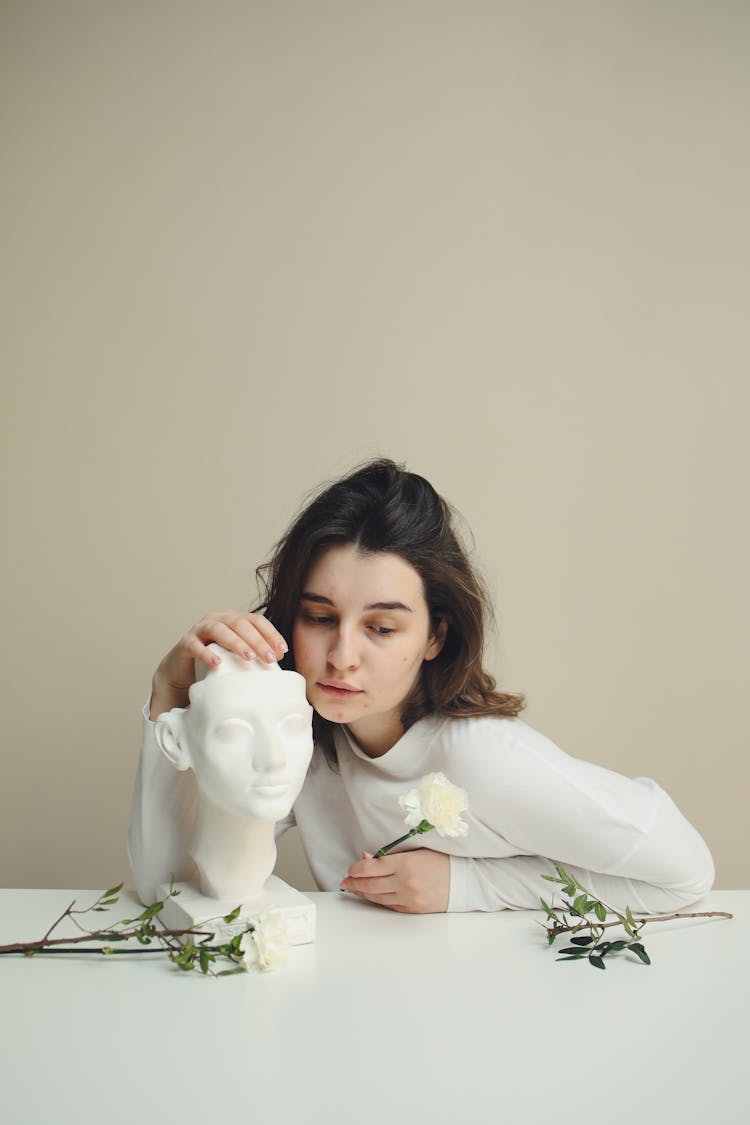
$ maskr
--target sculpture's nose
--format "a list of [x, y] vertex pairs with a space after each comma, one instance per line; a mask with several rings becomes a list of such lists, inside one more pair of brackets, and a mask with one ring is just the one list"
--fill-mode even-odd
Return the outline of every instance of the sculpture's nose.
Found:
[[273, 773], [284, 769], [286, 765], [286, 758], [279, 739], [275, 731], [271, 730], [263, 724], [256, 728], [256, 735], [253, 747], [253, 764], [256, 771], [260, 773]]

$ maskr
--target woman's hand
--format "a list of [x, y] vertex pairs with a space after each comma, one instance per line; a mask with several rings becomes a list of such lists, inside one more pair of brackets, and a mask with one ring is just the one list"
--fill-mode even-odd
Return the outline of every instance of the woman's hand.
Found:
[[448, 906], [450, 885], [450, 858], [447, 854], [423, 848], [403, 852], [389, 853], [377, 859], [365, 852], [362, 860], [351, 865], [346, 878], [342, 881], [341, 888], [369, 901], [399, 912], [416, 913], [446, 912]]
[[260, 659], [270, 663], [281, 659], [288, 649], [285, 640], [270, 622], [261, 614], [226, 611], [207, 614], [186, 632], [160, 663], [153, 676], [150, 718], [155, 719], [158, 715], [175, 707], [187, 706], [189, 689], [196, 679], [194, 661], [200, 661], [210, 668], [217, 666], [221, 658], [208, 650], [207, 645], [215, 643], [246, 660]]

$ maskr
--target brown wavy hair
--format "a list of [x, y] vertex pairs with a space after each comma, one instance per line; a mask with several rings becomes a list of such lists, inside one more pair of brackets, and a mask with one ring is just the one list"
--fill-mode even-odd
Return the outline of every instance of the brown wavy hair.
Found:
[[[456, 531], [454, 511], [425, 478], [388, 459], [377, 459], [361, 466], [326, 487], [309, 501], [276, 545], [269, 560], [256, 569], [261, 599], [256, 609], [265, 613], [291, 646], [280, 666], [294, 670], [293, 627], [304, 582], [314, 560], [331, 545], [351, 544], [362, 553], [390, 552], [406, 560], [421, 576], [433, 633], [446, 621], [446, 637], [441, 651], [433, 660], [424, 662], [418, 682], [403, 704], [401, 720], [405, 730], [428, 713], [454, 717], [477, 716], [516, 717], [526, 704], [523, 696], [498, 692], [494, 678], [483, 669], [485, 626], [494, 620], [485, 584], [474, 569]], [[336, 725], [315, 713], [313, 721], [314, 738], [332, 764], [336, 761], [333, 733]]]

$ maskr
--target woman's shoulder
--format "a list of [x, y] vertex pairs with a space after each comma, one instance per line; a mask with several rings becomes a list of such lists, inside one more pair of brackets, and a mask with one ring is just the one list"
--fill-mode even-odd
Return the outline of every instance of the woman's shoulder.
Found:
[[443, 738], [462, 743], [491, 740], [518, 741], [532, 740], [546, 737], [518, 717], [493, 715], [461, 716], [444, 716], [436, 715], [431, 718]]
[[560, 756], [568, 757], [553, 740], [517, 717], [489, 716], [472, 716], [456, 717], [444, 716], [434, 718], [433, 745], [441, 747], [444, 753], [457, 756], [492, 755], [528, 755], [549, 760]]

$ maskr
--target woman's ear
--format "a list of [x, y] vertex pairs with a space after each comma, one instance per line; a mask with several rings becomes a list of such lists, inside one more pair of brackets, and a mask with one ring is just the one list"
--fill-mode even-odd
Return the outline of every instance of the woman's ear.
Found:
[[177, 770], [186, 770], [192, 766], [184, 724], [184, 717], [188, 708], [175, 708], [170, 711], [159, 715], [155, 723], [155, 738], [161, 750]]
[[437, 628], [430, 637], [425, 655], [423, 660], [430, 661], [439, 655], [445, 643], [447, 632], [447, 622], [445, 618], [441, 618]]

